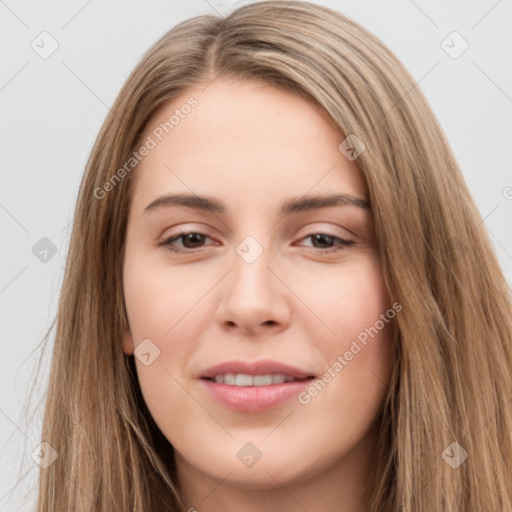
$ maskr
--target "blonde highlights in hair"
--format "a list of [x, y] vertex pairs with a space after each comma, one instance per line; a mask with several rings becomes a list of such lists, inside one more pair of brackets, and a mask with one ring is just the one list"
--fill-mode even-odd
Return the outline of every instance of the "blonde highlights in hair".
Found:
[[[510, 293], [485, 230], [448, 143], [423, 94], [402, 64], [374, 35], [341, 13], [307, 2], [264, 1], [240, 7], [224, 19], [207, 14], [184, 21], [165, 34], [144, 55], [123, 86], [102, 127], [90, 155], [80, 187], [58, 312], [42, 438], [60, 454], [51, 467], [40, 471], [38, 511], [185, 511], [176, 478], [173, 449], [154, 423], [143, 401], [132, 358], [122, 352], [121, 341], [127, 320], [123, 297], [122, 270], [127, 219], [136, 168], [100, 199], [94, 192], [112, 178], [137, 146], [150, 118], [164, 103], [171, 102], [194, 84], [206, 84], [223, 76], [262, 80], [300, 95], [328, 114], [343, 135], [355, 134], [367, 148], [356, 160], [368, 187], [384, 276], [391, 299], [404, 307], [398, 318], [398, 352], [391, 385], [379, 419], [379, 447], [371, 480], [371, 512], [468, 512], [512, 509], [512, 337]], [[466, 461], [454, 470], [440, 455], [455, 441], [470, 454]]]

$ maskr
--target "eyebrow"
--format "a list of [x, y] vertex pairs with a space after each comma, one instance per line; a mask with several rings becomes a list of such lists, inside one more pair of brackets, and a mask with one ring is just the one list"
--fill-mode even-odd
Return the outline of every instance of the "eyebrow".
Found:
[[[370, 203], [355, 196], [348, 194], [331, 194], [327, 195], [313, 195], [290, 198], [281, 203], [280, 212], [283, 215], [334, 206], [344, 206], [348, 205], [355, 206], [365, 209], [370, 209]], [[226, 212], [226, 207], [218, 200], [212, 197], [187, 194], [172, 194], [158, 197], [154, 200], [145, 208], [144, 213], [161, 209], [161, 208], [173, 206], [179, 206], [222, 214]]]

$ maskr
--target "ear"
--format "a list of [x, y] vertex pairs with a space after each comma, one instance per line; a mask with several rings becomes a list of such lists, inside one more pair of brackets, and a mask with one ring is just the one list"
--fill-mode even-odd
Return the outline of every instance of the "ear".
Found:
[[123, 332], [123, 339], [122, 343], [123, 351], [128, 355], [133, 355], [134, 351], [133, 340], [132, 336], [128, 328], [125, 328]]

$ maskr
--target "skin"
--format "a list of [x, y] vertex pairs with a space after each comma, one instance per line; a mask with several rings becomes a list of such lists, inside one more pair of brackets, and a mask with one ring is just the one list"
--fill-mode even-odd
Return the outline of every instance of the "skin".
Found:
[[[282, 201], [291, 197], [338, 192], [368, 200], [366, 184], [355, 163], [347, 159], [338, 148], [344, 137], [326, 114], [299, 96], [257, 80], [218, 79], [206, 86], [192, 87], [179, 98], [161, 108], [150, 121], [141, 141], [193, 95], [199, 104], [138, 164], [128, 222], [123, 275], [124, 293], [129, 322], [122, 348], [129, 355], [143, 340], [150, 339], [161, 352], [148, 367], [136, 358], [137, 372], [143, 395], [154, 420], [175, 449], [179, 481], [188, 506], [199, 511], [328, 511], [359, 512], [366, 510], [370, 490], [366, 488], [377, 426], [373, 423], [388, 389], [392, 368], [393, 324], [389, 323], [306, 405], [295, 398], [274, 409], [258, 413], [233, 411], [213, 400], [199, 382], [197, 373], [215, 364], [232, 359], [272, 359], [293, 365], [320, 377], [348, 349], [355, 338], [390, 308], [376, 245], [371, 211], [352, 205], [334, 206], [282, 216], [277, 212]], [[228, 212], [220, 214], [179, 206], [164, 207], [144, 213], [145, 207], [160, 195], [177, 192], [213, 196], [224, 203]], [[249, 234], [264, 250], [250, 265], [235, 250]], [[250, 440], [263, 455], [250, 469], [241, 463], [236, 453]], [[178, 238], [171, 245], [186, 252], [175, 253], [161, 243], [182, 231], [208, 234], [199, 240]], [[322, 244], [313, 234], [323, 233], [353, 241], [351, 246], [340, 246], [337, 237]]]

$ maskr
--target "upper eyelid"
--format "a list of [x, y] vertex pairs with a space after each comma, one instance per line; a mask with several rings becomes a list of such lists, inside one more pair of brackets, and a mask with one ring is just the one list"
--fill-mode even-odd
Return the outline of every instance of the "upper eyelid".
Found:
[[[322, 233], [337, 237], [343, 238], [346, 236], [342, 234], [336, 234], [336, 229], [341, 229], [346, 232], [351, 236], [358, 238], [361, 236], [347, 227], [342, 227], [338, 225], [337, 228], [313, 227], [303, 228], [308, 230], [304, 236], [312, 234]], [[181, 234], [198, 233], [204, 234], [210, 237], [215, 238], [214, 230], [207, 227], [194, 228], [193, 226], [189, 227], [184, 227], [180, 224], [176, 233], [164, 236], [165, 239], [173, 238]], [[332, 223], [333, 221], [318, 221], [311, 223], [314, 225], [318, 225], [328, 223]], [[171, 226], [167, 229], [171, 229], [176, 226]]]

